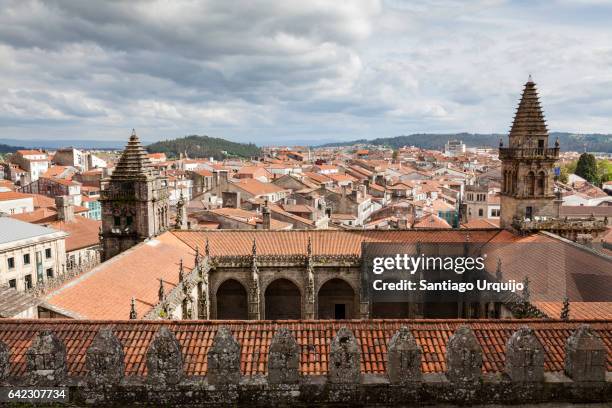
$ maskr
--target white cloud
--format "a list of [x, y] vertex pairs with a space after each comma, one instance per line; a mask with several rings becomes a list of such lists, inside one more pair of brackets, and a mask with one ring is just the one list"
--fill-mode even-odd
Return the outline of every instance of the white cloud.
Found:
[[61, 134], [65, 137], [126, 138], [126, 130], [136, 126], [147, 140], [198, 133], [244, 141], [285, 142], [290, 138], [303, 139], [382, 137], [415, 132], [506, 131], [523, 83], [531, 72], [538, 83], [551, 129], [609, 133], [612, 128], [611, 100], [612, 29], [599, 21], [608, 9], [603, 2], [534, 1], [528, 4], [499, 0], [428, 0], [277, 1], [265, 0], [237, 4], [226, 1], [175, 1], [85, 2], [0, 0], [0, 136], [38, 137], [42, 134]]

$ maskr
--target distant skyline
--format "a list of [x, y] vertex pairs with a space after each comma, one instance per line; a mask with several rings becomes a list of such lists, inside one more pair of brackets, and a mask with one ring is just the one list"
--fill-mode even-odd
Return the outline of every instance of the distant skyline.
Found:
[[603, 0], [469, 0], [406, 1], [402, 0], [300, 1], [143, 1], [105, 2], [0, 0], [0, 139], [57, 139], [126, 140], [133, 127], [146, 142], [197, 134], [259, 144], [282, 144], [298, 141], [323, 142], [394, 136], [415, 133], [507, 133], [527, 75], [531, 74], [537, 84], [550, 130], [580, 133], [612, 133], [612, 2]]

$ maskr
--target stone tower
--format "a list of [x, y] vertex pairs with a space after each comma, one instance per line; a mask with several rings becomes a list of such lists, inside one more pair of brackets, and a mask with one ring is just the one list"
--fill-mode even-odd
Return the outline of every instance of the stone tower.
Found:
[[556, 216], [554, 188], [554, 166], [559, 157], [559, 145], [557, 140], [554, 147], [549, 147], [549, 135], [539, 101], [535, 84], [530, 77], [524, 88], [521, 100], [517, 109], [509, 136], [509, 146], [505, 148], [500, 140], [499, 156], [502, 162], [501, 218], [500, 222], [501, 228], [511, 228], [518, 222], [525, 220], [532, 220]]
[[154, 170], [138, 137], [133, 130], [128, 143], [119, 160], [110, 178], [103, 180], [101, 193], [102, 219], [101, 239], [102, 243], [104, 261], [147, 239], [155, 236], [169, 228], [169, 217], [168, 186], [167, 179], [161, 176]]

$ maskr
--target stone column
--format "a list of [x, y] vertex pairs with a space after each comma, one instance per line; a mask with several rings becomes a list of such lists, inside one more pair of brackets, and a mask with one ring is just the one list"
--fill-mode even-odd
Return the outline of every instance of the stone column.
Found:
[[389, 342], [387, 357], [387, 374], [391, 383], [404, 385], [416, 382], [421, 381], [422, 377], [421, 368], [421, 360], [422, 352], [408, 328], [404, 326], [397, 331]]
[[240, 366], [241, 354], [240, 346], [233, 336], [228, 327], [220, 327], [215, 335], [212, 346], [208, 352], [207, 358], [208, 364], [207, 379], [209, 385], [221, 385], [238, 384], [241, 377]]
[[565, 359], [565, 373], [576, 382], [601, 382], [605, 381], [606, 369], [606, 360], [607, 352], [606, 347], [598, 334], [587, 325], [582, 325], [567, 339], [565, 350], [566, 354]]
[[67, 373], [66, 360], [66, 349], [64, 344], [53, 331], [44, 330], [39, 333], [26, 353], [26, 360], [28, 383], [31, 385], [38, 385], [51, 386], [60, 384], [65, 378]]
[[540, 342], [535, 335], [533, 330], [527, 327], [523, 327], [514, 333], [507, 342], [505, 372], [510, 377], [513, 382], [541, 382], [544, 378], [544, 350]]
[[148, 376], [148, 381], [162, 385], [169, 384], [175, 384], [181, 381], [183, 377], [183, 361], [180, 344], [173, 333], [166, 326], [162, 326], [155, 335], [148, 348], [146, 354], [146, 361]]
[[475, 383], [479, 381], [481, 377], [482, 357], [482, 350], [472, 330], [468, 326], [462, 325], [455, 332], [448, 341], [446, 358], [447, 360], [447, 378], [454, 383]]
[[287, 328], [280, 328], [275, 333], [270, 346], [268, 361], [268, 384], [296, 384], [299, 380], [299, 371], [300, 349], [295, 339]]
[[331, 344], [329, 358], [329, 364], [328, 381], [333, 384], [359, 384], [361, 376], [360, 359], [361, 355], [358, 343], [353, 334], [348, 328], [342, 327], [337, 333]]
[[88, 371], [88, 380], [91, 384], [101, 386], [108, 384], [116, 384], [120, 382], [124, 375], [124, 354], [122, 345], [110, 328], [102, 328], [96, 335], [86, 354], [86, 364]]

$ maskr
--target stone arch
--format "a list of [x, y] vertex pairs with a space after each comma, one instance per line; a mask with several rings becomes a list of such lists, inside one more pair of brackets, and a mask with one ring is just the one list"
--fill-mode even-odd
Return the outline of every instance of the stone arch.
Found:
[[264, 311], [265, 319], [271, 320], [301, 319], [302, 313], [302, 295], [299, 286], [291, 280], [286, 278], [280, 278], [272, 281], [268, 284], [264, 292]]
[[226, 320], [244, 320], [248, 319], [248, 301], [247, 290], [242, 283], [235, 279], [230, 278], [222, 282], [218, 287], [215, 294], [216, 308], [216, 318]]
[[356, 318], [358, 310], [356, 306], [356, 292], [352, 285], [344, 279], [338, 278], [331, 278], [323, 283], [320, 287], [317, 294], [318, 319], [349, 319]]

